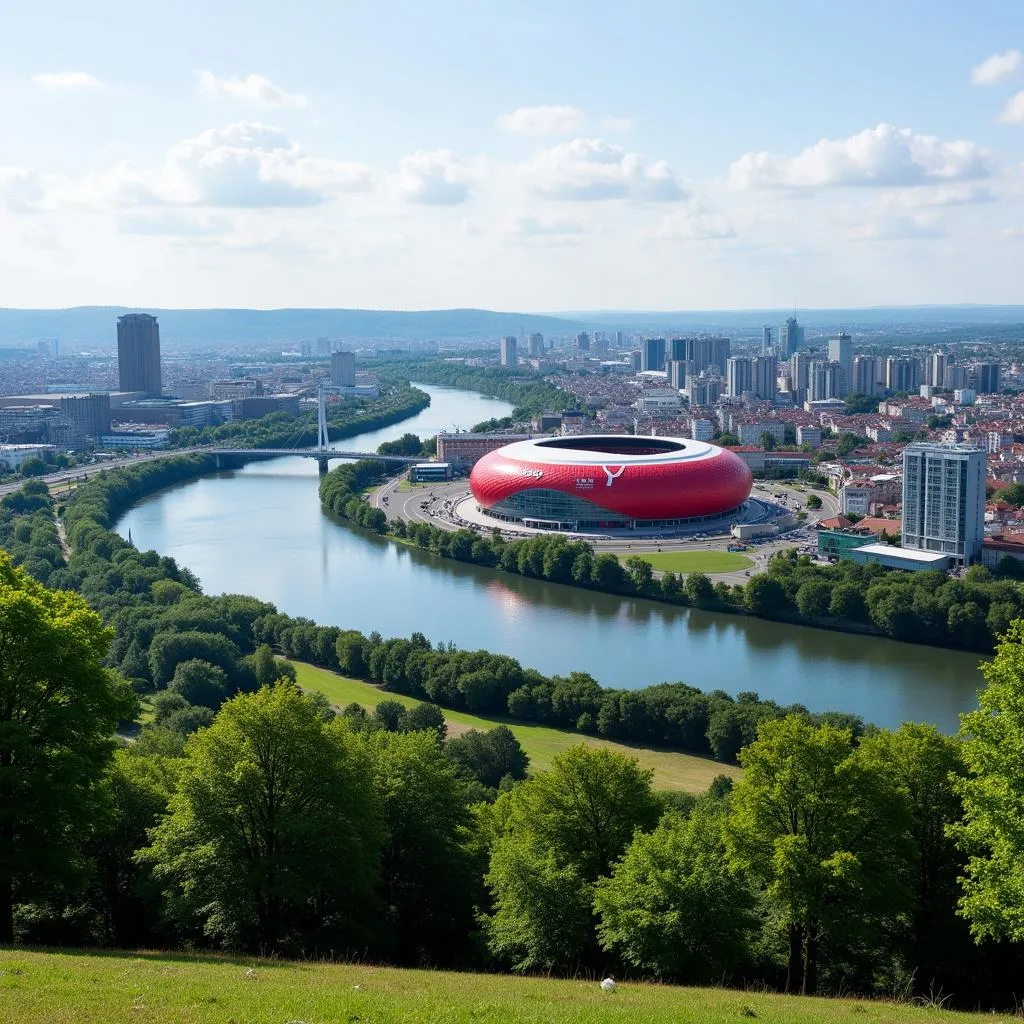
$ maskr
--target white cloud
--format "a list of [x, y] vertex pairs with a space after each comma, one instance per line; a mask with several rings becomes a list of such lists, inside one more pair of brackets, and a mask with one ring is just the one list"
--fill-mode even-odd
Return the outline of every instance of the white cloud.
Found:
[[921, 213], [913, 216], [896, 215], [880, 217], [866, 223], [855, 226], [848, 233], [849, 238], [859, 241], [888, 241], [933, 239], [943, 237], [944, 233], [934, 214]]
[[1024, 124], [1024, 89], [1014, 95], [1007, 103], [999, 118], [1001, 122], [1013, 124]]
[[1011, 240], [1012, 241], [1019, 241], [1024, 240], [1024, 229], [1016, 227], [1005, 227], [999, 232], [1002, 236]]
[[542, 152], [522, 169], [527, 181], [534, 191], [543, 197], [558, 200], [597, 201], [627, 198], [638, 200], [669, 201], [683, 199], [686, 193], [665, 161], [649, 164], [638, 154], [627, 151], [623, 146], [598, 139], [576, 139]]
[[584, 112], [576, 107], [565, 105], [543, 105], [534, 107], [522, 107], [500, 118], [498, 123], [506, 130], [522, 134], [535, 135], [565, 135], [580, 131], [586, 120]]
[[794, 156], [783, 156], [766, 152], [747, 152], [730, 166], [729, 183], [737, 188], [799, 188], [864, 186], [906, 187], [983, 178], [991, 173], [990, 158], [987, 150], [967, 140], [948, 142], [883, 123], [844, 140], [823, 139]]
[[197, 74], [199, 94], [215, 97], [227, 97], [248, 105], [272, 108], [289, 108], [304, 109], [308, 104], [308, 99], [305, 95], [286, 92], [263, 75], [251, 74], [243, 78], [221, 78], [207, 70], [199, 70]]
[[454, 205], [466, 201], [471, 196], [471, 185], [476, 175], [474, 170], [459, 157], [449, 150], [419, 151], [401, 159], [396, 180], [400, 196], [408, 202], [429, 205]]
[[501, 226], [503, 232], [515, 241], [550, 243], [557, 241], [566, 243], [585, 233], [587, 227], [580, 221], [572, 218], [537, 216], [526, 214], [516, 214], [507, 218]]
[[694, 241], [735, 238], [737, 232], [725, 217], [708, 209], [701, 200], [692, 200], [686, 208], [673, 212], [666, 217], [655, 231], [655, 237], [668, 240]]
[[1000, 54], [994, 54], [973, 68], [970, 74], [970, 80], [972, 84], [986, 86], [995, 84], [1013, 75], [1022, 66], [1022, 52], [1018, 49], [1012, 49]]
[[629, 132], [632, 128], [632, 120], [627, 117], [620, 117], [609, 115], [602, 118], [600, 124], [603, 130], [614, 133]]
[[45, 89], [57, 91], [104, 91], [106, 87], [99, 80], [89, 73], [78, 71], [67, 71], [69, 72], [46, 73], [39, 73], [31, 76], [32, 83]]
[[887, 200], [908, 209], [920, 209], [984, 204], [997, 201], [997, 197], [992, 188], [987, 185], [973, 183], [969, 184], [934, 187], [926, 186], [911, 190], [905, 190], [886, 196]]
[[46, 192], [43, 181], [38, 173], [31, 169], [23, 167], [0, 167], [0, 200], [11, 213], [29, 213], [39, 208], [45, 199]]
[[144, 235], [192, 237], [223, 235], [233, 230], [231, 222], [222, 217], [201, 214], [195, 215], [172, 209], [165, 209], [154, 212], [134, 212], [123, 214], [117, 218], [117, 228], [121, 233]]

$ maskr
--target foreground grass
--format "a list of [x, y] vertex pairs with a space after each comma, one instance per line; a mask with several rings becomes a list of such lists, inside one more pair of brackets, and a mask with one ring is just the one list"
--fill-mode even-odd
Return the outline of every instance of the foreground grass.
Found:
[[714, 550], [697, 550], [695, 551], [645, 552], [639, 556], [651, 564], [655, 570], [685, 573], [697, 572], [710, 573], [720, 573], [744, 570], [751, 567], [754, 563], [752, 559], [740, 553]]
[[596, 982], [403, 970], [362, 966], [255, 961], [247, 959], [158, 954], [48, 953], [0, 950], [0, 1019], [7, 1024], [109, 1024], [144, 1021], [150, 1024], [335, 1024], [342, 1021], [381, 1024], [613, 1024], [642, 1021], [646, 1024], [733, 1024], [746, 1018], [773, 1024], [929, 1024], [940, 1021], [973, 1024], [1011, 1021], [1010, 1015], [965, 1014], [871, 1001], [811, 999], [715, 989], [694, 989], [625, 982], [614, 995], [603, 993]]
[[[548, 769], [555, 755], [579, 743], [606, 747], [636, 758], [642, 767], [654, 769], [654, 788], [698, 793], [706, 790], [716, 775], [723, 774], [739, 777], [740, 769], [711, 760], [681, 753], [633, 746], [548, 727], [515, 723], [443, 708], [451, 735], [469, 729], [487, 730], [498, 724], [507, 724], [529, 757], [532, 771]], [[324, 693], [332, 703], [340, 707], [354, 702], [371, 709], [384, 699], [397, 700], [408, 708], [420, 703], [417, 699], [385, 691], [369, 683], [344, 677], [325, 669], [303, 663], [296, 663], [299, 686]]]

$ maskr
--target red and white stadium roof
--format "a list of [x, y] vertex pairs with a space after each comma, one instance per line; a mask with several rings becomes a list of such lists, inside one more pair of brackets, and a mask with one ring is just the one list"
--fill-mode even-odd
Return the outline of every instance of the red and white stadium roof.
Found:
[[476, 464], [470, 476], [471, 491], [482, 508], [489, 509], [513, 495], [536, 489], [553, 490], [578, 497], [604, 509], [637, 519], [676, 519], [721, 514], [741, 505], [749, 496], [753, 479], [747, 465], [734, 453], [706, 442], [688, 439], [621, 435], [586, 435], [582, 436], [544, 437], [516, 442], [486, 454]]

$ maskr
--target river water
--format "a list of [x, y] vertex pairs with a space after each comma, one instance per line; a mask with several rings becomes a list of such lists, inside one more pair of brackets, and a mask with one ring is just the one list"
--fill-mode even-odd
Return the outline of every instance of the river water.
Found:
[[[402, 637], [419, 630], [432, 640], [509, 654], [547, 674], [586, 670], [605, 685], [633, 688], [679, 679], [704, 689], [752, 690], [783, 703], [799, 702], [814, 710], [848, 710], [887, 728], [905, 720], [927, 721], [953, 732], [960, 712], [974, 706], [981, 679], [976, 655], [736, 616], [702, 612], [589, 592], [441, 559], [360, 531], [323, 513], [319, 507], [317, 465], [312, 459], [281, 458], [210, 476], [149, 496], [125, 514], [115, 528], [139, 547], [175, 557], [197, 574], [207, 593], [232, 592], [251, 594], [275, 603], [284, 612], [343, 627]], [[421, 385], [432, 397], [431, 407], [403, 423], [339, 442], [347, 449], [369, 451], [407, 431], [425, 436], [509, 413], [508, 403], [452, 389]]]

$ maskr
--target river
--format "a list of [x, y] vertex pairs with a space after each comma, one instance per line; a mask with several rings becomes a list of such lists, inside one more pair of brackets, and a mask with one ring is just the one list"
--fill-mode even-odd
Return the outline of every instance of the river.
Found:
[[[904, 720], [928, 721], [953, 732], [960, 712], [975, 705], [980, 678], [977, 655], [736, 616], [717, 614], [610, 596], [453, 562], [364, 533], [321, 512], [317, 496], [318, 478], [315, 460], [283, 457], [199, 479], [149, 496], [124, 515], [115, 528], [139, 547], [173, 556], [197, 574], [207, 593], [233, 592], [257, 595], [290, 614], [385, 636], [407, 636], [417, 629], [432, 640], [509, 654], [547, 674], [586, 670], [605, 685], [638, 688], [655, 682], [681, 680], [704, 689], [752, 690], [783, 703], [799, 702], [814, 710], [847, 710], [888, 728]], [[454, 389], [420, 385], [432, 395], [432, 406], [400, 424], [338, 442], [346, 448], [369, 451], [407, 431], [425, 436], [509, 414], [510, 404]]]

